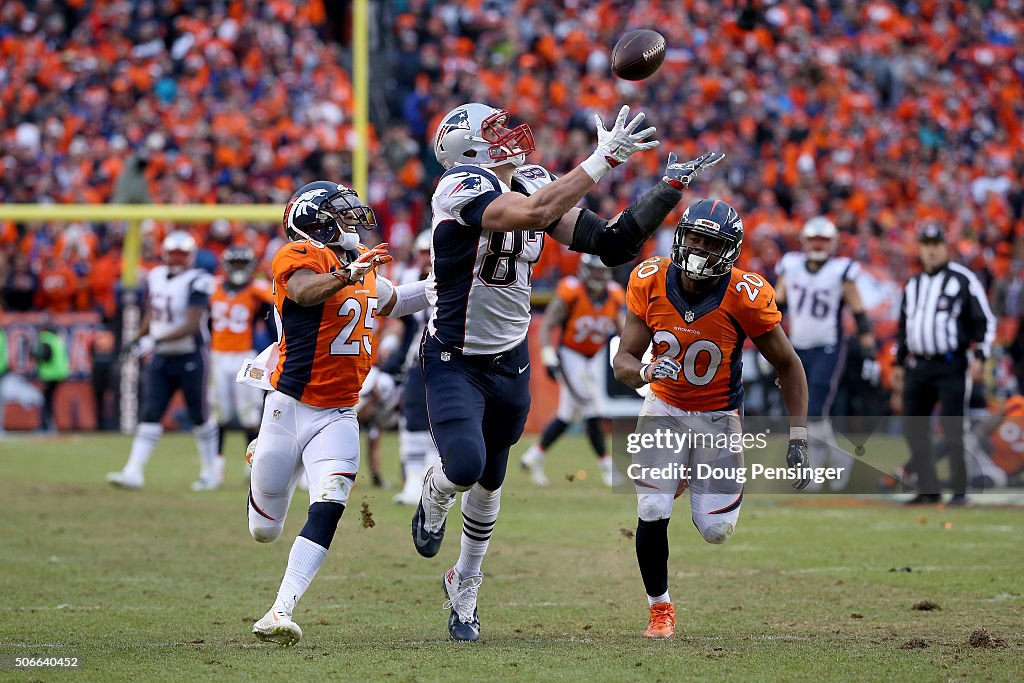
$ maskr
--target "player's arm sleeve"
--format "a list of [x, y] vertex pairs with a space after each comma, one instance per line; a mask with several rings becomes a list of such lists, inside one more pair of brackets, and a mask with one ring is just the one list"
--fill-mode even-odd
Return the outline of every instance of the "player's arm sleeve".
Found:
[[583, 209], [578, 213], [569, 246], [574, 251], [598, 255], [607, 266], [614, 267], [632, 261], [638, 257], [644, 244], [657, 230], [682, 198], [682, 192], [661, 180], [615, 218], [610, 221], [601, 218], [588, 209]]
[[456, 167], [441, 177], [434, 195], [434, 202], [437, 209], [451, 216], [462, 225], [478, 227], [482, 226], [482, 216], [487, 206], [502, 194], [495, 178], [490, 173], [483, 173], [470, 167]]
[[851, 282], [855, 282], [861, 273], [861, 265], [855, 261], [851, 260], [844, 271], [843, 276], [843, 283]]
[[740, 321], [741, 326], [749, 338], [754, 339], [773, 330], [781, 321], [782, 315], [778, 308], [774, 288], [766, 282], [751, 302], [746, 293], [741, 293], [740, 297], [742, 302], [742, 317]]
[[384, 315], [393, 318], [401, 318], [426, 309], [429, 305], [426, 291], [427, 281], [423, 280], [396, 286], [389, 279], [378, 276], [377, 281], [378, 298], [387, 301], [381, 310]]

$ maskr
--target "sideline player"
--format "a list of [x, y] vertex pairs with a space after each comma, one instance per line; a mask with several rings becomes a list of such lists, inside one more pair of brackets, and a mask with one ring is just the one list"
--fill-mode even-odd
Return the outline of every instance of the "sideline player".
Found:
[[[739, 434], [743, 407], [742, 348], [747, 337], [777, 370], [790, 421], [790, 438], [786, 460], [790, 468], [806, 465], [807, 437], [806, 420], [807, 386], [803, 368], [781, 327], [773, 289], [760, 275], [733, 267], [741, 251], [744, 225], [735, 209], [720, 199], [702, 199], [688, 207], [676, 229], [671, 258], [653, 257], [635, 268], [628, 284], [626, 323], [614, 361], [615, 376], [633, 389], [651, 383], [638, 423], [638, 432], [656, 425], [686, 434]], [[668, 525], [673, 506], [676, 481], [667, 492], [649, 481], [635, 480], [638, 493], [637, 557], [650, 608], [649, 623], [643, 637], [668, 638], [674, 634], [675, 610], [668, 593]], [[718, 544], [728, 541], [734, 531], [742, 502], [742, 487], [737, 481], [690, 478], [689, 485], [692, 520], [706, 542]], [[696, 470], [697, 460], [725, 468], [743, 467], [743, 454], [729, 449], [689, 448], [675, 457]], [[654, 361], [642, 364], [641, 358], [653, 343]], [[794, 488], [805, 488], [808, 479], [795, 481]]]
[[[835, 256], [838, 240], [838, 229], [827, 217], [819, 216], [806, 221], [801, 231], [801, 251], [784, 254], [778, 266], [776, 288], [779, 309], [785, 313], [789, 326], [789, 337], [804, 367], [809, 386], [808, 422], [810, 463], [813, 467], [834, 466], [842, 469], [842, 477], [829, 483], [834, 490], [844, 489], [852, 471], [853, 459], [838, 448], [830, 420], [830, 410], [845, 364], [845, 347], [843, 329], [843, 310], [848, 307], [855, 319], [859, 341], [865, 359], [861, 374], [865, 380], [878, 382], [878, 366], [875, 340], [856, 281], [860, 271], [859, 265], [848, 257]], [[821, 486], [812, 482], [808, 490], [815, 490]]]
[[222, 485], [224, 468], [223, 448], [225, 433], [232, 420], [236, 419], [246, 433], [246, 444], [256, 438], [262, 410], [263, 394], [256, 388], [236, 383], [235, 379], [238, 369], [246, 357], [255, 355], [253, 348], [253, 326], [257, 320], [267, 320], [273, 301], [272, 293], [264, 283], [252, 280], [257, 264], [252, 248], [244, 246], [230, 246], [222, 255], [224, 278], [218, 284], [211, 299], [211, 342], [212, 368], [210, 389], [214, 412], [219, 428], [217, 468], [210, 485], [217, 488]]
[[427, 290], [434, 308], [421, 348], [429, 422], [443, 465], [429, 469], [412, 526], [413, 544], [422, 556], [433, 557], [440, 551], [447, 514], [459, 491], [466, 492], [462, 500], [463, 526], [461, 554], [455, 566], [444, 574], [443, 584], [449, 608], [449, 635], [456, 640], [478, 640], [480, 628], [476, 601], [482, 580], [481, 566], [497, 516], [510, 447], [520, 439], [529, 409], [529, 358], [526, 338], [530, 320], [531, 273], [547, 235], [579, 252], [598, 254], [608, 266], [630, 262], [682, 197], [682, 190], [697, 172], [723, 158], [713, 152], [679, 165], [671, 154], [664, 179], [611, 221], [573, 206], [610, 170], [638, 151], [656, 148], [653, 127], [638, 131], [644, 117], [641, 113], [627, 123], [630, 108], [623, 106], [609, 132], [596, 115], [598, 143], [594, 154], [557, 181], [544, 167], [523, 164], [536, 145], [528, 125], [508, 126], [509, 112], [474, 102], [456, 107], [442, 118], [434, 139], [435, 156], [445, 169], [432, 197], [432, 273]]
[[175, 392], [181, 390], [185, 399], [200, 459], [200, 476], [191, 488], [197, 491], [215, 488], [218, 432], [216, 422], [210, 417], [206, 398], [208, 354], [207, 320], [210, 296], [214, 288], [214, 279], [209, 273], [193, 266], [197, 247], [194, 238], [185, 231], [171, 231], [162, 243], [162, 264], [152, 269], [147, 277], [148, 309], [132, 352], [144, 357], [152, 355], [146, 370], [143, 406], [127, 463], [122, 470], [106, 474], [107, 482], [119, 488], [138, 489], [144, 487], [144, 469], [163, 433], [162, 418]]
[[[421, 497], [424, 475], [428, 467], [435, 465], [438, 459], [437, 449], [430, 434], [427, 414], [426, 395], [419, 355], [419, 341], [433, 308], [429, 308], [401, 318], [404, 324], [403, 341], [399, 345], [404, 373], [401, 389], [399, 432], [399, 451], [404, 477], [403, 489], [392, 499], [397, 503], [407, 505], [417, 505]], [[431, 265], [430, 251], [431, 232], [425, 230], [417, 236], [414, 243], [413, 264], [402, 272], [399, 283], [404, 285], [422, 281], [429, 277]]]
[[[611, 487], [613, 479], [612, 460], [607, 453], [605, 436], [602, 429], [604, 388], [598, 384], [603, 377], [598, 366], [604, 363], [599, 353], [613, 336], [621, 334], [625, 296], [622, 286], [611, 280], [611, 270], [594, 255], [584, 255], [581, 260], [576, 276], [568, 276], [559, 282], [555, 294], [545, 312], [541, 329], [542, 359], [549, 376], [559, 383], [559, 401], [556, 416], [545, 428], [539, 441], [528, 449], [521, 458], [521, 465], [530, 471], [532, 481], [539, 486], [548, 486], [548, 480], [544, 470], [545, 453], [576, 419], [584, 419], [588, 438], [597, 457], [603, 483]], [[552, 333], [555, 328], [562, 330], [557, 351], [551, 344]]]
[[292, 646], [303, 634], [292, 618], [294, 609], [326, 557], [359, 468], [360, 444], [355, 408], [361, 386], [371, 366], [374, 316], [404, 315], [427, 305], [423, 285], [399, 289], [375, 272], [378, 266], [391, 260], [384, 243], [370, 250], [360, 244], [357, 228], [374, 228], [375, 215], [349, 187], [317, 180], [298, 189], [288, 204], [282, 221], [288, 241], [274, 256], [272, 265], [275, 308], [281, 324], [276, 360], [269, 369], [272, 391], [265, 401], [261, 425], [253, 456], [248, 509], [249, 530], [254, 539], [265, 544], [279, 538], [298, 479], [304, 470], [309, 484], [310, 505], [305, 525], [292, 545], [287, 568], [272, 608], [252, 628], [259, 640]]

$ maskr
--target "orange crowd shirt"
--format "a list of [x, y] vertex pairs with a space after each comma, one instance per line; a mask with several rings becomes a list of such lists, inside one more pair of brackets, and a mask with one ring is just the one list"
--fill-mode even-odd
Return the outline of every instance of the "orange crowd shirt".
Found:
[[602, 301], [596, 302], [590, 297], [585, 286], [574, 276], [569, 276], [558, 282], [555, 295], [565, 303], [568, 314], [563, 326], [560, 344], [589, 358], [595, 355], [617, 331], [619, 315], [625, 303], [625, 294], [620, 284], [613, 282], [608, 283], [607, 294]]
[[[296, 271], [307, 269], [317, 273], [334, 272], [343, 266], [338, 256], [329, 248], [303, 241], [288, 243], [276, 253], [272, 262], [274, 303], [280, 320], [279, 361], [270, 381], [277, 390], [308, 405], [324, 408], [355, 406], [359, 399], [359, 390], [372, 365], [372, 339], [375, 325], [374, 316], [378, 305], [376, 273], [368, 273], [362, 282], [344, 288], [324, 302], [315, 306], [301, 306], [288, 297], [287, 281]], [[360, 246], [358, 251], [365, 253], [367, 248]]]
[[781, 320], [773, 289], [762, 276], [733, 267], [729, 275], [722, 276], [710, 291], [697, 300], [684, 292], [680, 281], [681, 269], [668, 258], [654, 257], [643, 262], [633, 270], [627, 289], [627, 308], [644, 322], [652, 332], [653, 354], [657, 357], [669, 356], [678, 361], [682, 367], [677, 379], [665, 379], [651, 385], [651, 392], [665, 402], [681, 410], [696, 411], [733, 410], [741, 407], [743, 398], [742, 371], [742, 350], [745, 339], [758, 337], [774, 329]]

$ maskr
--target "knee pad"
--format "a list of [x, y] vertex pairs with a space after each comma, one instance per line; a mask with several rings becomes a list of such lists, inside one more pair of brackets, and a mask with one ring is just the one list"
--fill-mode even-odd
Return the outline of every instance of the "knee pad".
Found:
[[715, 520], [702, 528], [698, 525], [701, 534], [705, 541], [712, 544], [722, 544], [728, 541], [731, 537], [735, 529], [734, 524], [723, 520]]
[[328, 502], [318, 502], [312, 504], [309, 509], [306, 523], [299, 535], [325, 548], [329, 549], [332, 541], [345, 508], [343, 504]]
[[252, 519], [252, 515], [250, 515], [249, 527], [250, 533], [253, 539], [260, 543], [269, 543], [274, 541], [279, 538], [284, 528], [284, 524], [262, 519], [258, 521]]
[[339, 473], [332, 473], [322, 479], [320, 486], [321, 491], [319, 500], [328, 503], [334, 503], [346, 506], [354, 483], [352, 475], [347, 475]]
[[639, 494], [637, 508], [639, 520], [651, 522], [670, 518], [673, 505], [673, 496], [668, 494]]

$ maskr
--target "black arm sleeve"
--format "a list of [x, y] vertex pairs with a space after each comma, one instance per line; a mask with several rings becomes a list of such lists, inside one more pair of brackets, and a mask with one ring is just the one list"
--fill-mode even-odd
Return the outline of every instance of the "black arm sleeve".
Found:
[[898, 331], [895, 365], [904, 367], [908, 354], [907, 342], [906, 335], [907, 315], [906, 308], [907, 303], [906, 298], [906, 289], [905, 287], [901, 298], [899, 324]]
[[583, 210], [577, 219], [570, 247], [574, 251], [599, 255], [606, 266], [614, 267], [631, 261], [638, 257], [644, 243], [655, 232], [682, 197], [681, 191], [661, 181], [624, 211], [614, 223], [610, 224], [589, 210]]

